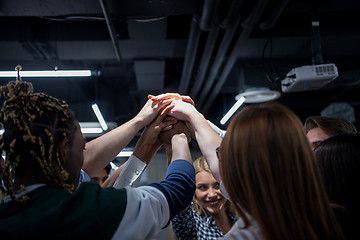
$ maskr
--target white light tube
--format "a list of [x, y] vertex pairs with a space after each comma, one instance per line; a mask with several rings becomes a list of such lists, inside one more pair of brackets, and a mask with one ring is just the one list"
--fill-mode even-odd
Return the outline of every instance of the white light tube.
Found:
[[240, 97], [237, 101], [225, 115], [220, 121], [220, 122], [223, 126], [229, 119], [237, 110], [244, 102], [245, 101], [245, 97], [241, 96], [243, 97]]
[[94, 127], [92, 128], [84, 127], [86, 128], [81, 128], [81, 132], [84, 134], [93, 134], [102, 133], [103, 131], [103, 129], [102, 128], [98, 128]]
[[124, 150], [120, 152], [117, 156], [118, 157], [130, 157], [133, 153], [133, 151], [128, 151]]
[[[99, 134], [103, 132], [103, 129], [102, 128], [90, 127], [82, 127], [81, 130], [82, 133], [85, 134]], [[3, 134], [4, 130], [2, 129], [0, 129], [0, 137]]]
[[[91, 70], [50, 70], [48, 71], [20, 71], [20, 77], [87, 77], [92, 76], [92, 74]], [[17, 77], [17, 72], [15, 71], [0, 71], [0, 77]]]
[[103, 117], [103, 115], [102, 115], [98, 106], [95, 102], [93, 105], [92, 103], [92, 107], [95, 114], [103, 130], [105, 131], [109, 128], [108, 127]]

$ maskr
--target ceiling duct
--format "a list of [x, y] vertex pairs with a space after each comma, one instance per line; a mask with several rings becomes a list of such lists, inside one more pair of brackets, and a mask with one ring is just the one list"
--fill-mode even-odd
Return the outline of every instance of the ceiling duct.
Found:
[[191, 97], [195, 99], [197, 95], [200, 90], [205, 79], [208, 68], [212, 55], [213, 54], [216, 42], [219, 32], [219, 28], [218, 26], [214, 26], [209, 32], [207, 38], [203, 53], [200, 62], [195, 79], [195, 81], [191, 91]]
[[205, 31], [209, 31], [217, 22], [216, 15], [217, 17], [217, 12], [219, 4], [219, 0], [205, 0], [199, 24], [201, 30]]
[[[268, 0], [260, 0], [254, 7], [252, 13], [240, 24], [243, 28], [241, 33], [236, 42], [234, 48], [230, 51], [230, 55], [227, 60], [224, 67], [222, 72], [220, 72], [220, 66], [215, 70], [217, 71], [212, 74], [211, 85], [206, 88], [207, 91], [203, 91], [201, 96], [200, 103], [204, 108], [203, 111], [206, 112], [210, 106], [212, 102], [219, 93], [228, 76], [236, 61], [237, 57], [237, 50], [240, 46], [244, 38], [248, 38], [265, 8], [266, 4]], [[215, 86], [210, 94], [209, 93], [211, 89], [212, 83], [218, 75], [220, 75], [219, 79], [216, 83]], [[227, 52], [225, 50], [224, 54]]]
[[[219, 48], [215, 57], [215, 63], [214, 61], [210, 67], [210, 61], [214, 54], [214, 50], [217, 38], [220, 30], [220, 26], [213, 26], [207, 37], [207, 41], [205, 46], [198, 71], [196, 76], [194, 85], [192, 89], [191, 96], [195, 99], [197, 98], [200, 90], [208, 73], [207, 81], [204, 87], [203, 86], [203, 91], [207, 92], [209, 91], [207, 88], [211, 87], [212, 84], [216, 75], [215, 74], [221, 66], [222, 60], [224, 57], [238, 26], [240, 17], [239, 16], [240, 8], [242, 1], [234, 0], [230, 6], [229, 11], [227, 15], [224, 19], [222, 25], [225, 30], [225, 32], [222, 37], [221, 43], [219, 44]], [[202, 101], [200, 96], [199, 104]]]
[[227, 29], [232, 28], [236, 25], [239, 18], [241, 19], [240, 13], [240, 9], [244, 1], [245, 0], [233, 0], [230, 5], [228, 14], [225, 17], [222, 21], [221, 23], [221, 27], [224, 29]]
[[226, 53], [236, 32], [237, 28], [239, 24], [239, 19], [237, 23], [233, 28], [229, 29], [225, 32], [215, 57], [214, 61], [211, 66], [209, 66], [207, 70], [210, 71], [206, 81], [200, 94], [199, 101], [198, 99], [198, 104], [201, 106], [206, 99], [207, 95], [211, 88], [216, 78], [226, 56]]
[[271, 12], [267, 18], [259, 24], [259, 27], [264, 30], [268, 30], [274, 27], [275, 24], [279, 18], [281, 14], [286, 6], [288, 2], [288, 0], [281, 0], [281, 1], [277, 6], [276, 4], [275, 9], [271, 9]]
[[187, 45], [185, 54], [185, 58], [183, 67], [182, 72], [179, 88], [179, 92], [182, 94], [186, 94], [194, 66], [196, 56], [201, 33], [196, 17], [193, 17], [192, 20], [190, 33]]
[[100, 2], [104, 16], [105, 16], [106, 22], [111, 39], [114, 49], [116, 57], [118, 61], [121, 61], [121, 55], [119, 47], [119, 44], [116, 35], [116, 31], [112, 20], [108, 8], [106, 0], [100, 0]]
[[[207, 94], [206, 101], [203, 107], [203, 112], [208, 111], [213, 102], [220, 92], [222, 87], [226, 81], [237, 60], [237, 54], [242, 46], [242, 43], [244, 39], [248, 38], [256, 25], [256, 24], [262, 15], [267, 5], [269, 0], [259, 0], [253, 8], [253, 10], [249, 16], [243, 21], [242, 21], [241, 25], [243, 29], [235, 44], [233, 49], [230, 52], [230, 56], [229, 56], [221, 73], [219, 73], [220, 76], [218, 80], [211, 93]], [[282, 12], [283, 8], [280, 8], [278, 10]], [[205, 96], [203, 99], [205, 100]]]

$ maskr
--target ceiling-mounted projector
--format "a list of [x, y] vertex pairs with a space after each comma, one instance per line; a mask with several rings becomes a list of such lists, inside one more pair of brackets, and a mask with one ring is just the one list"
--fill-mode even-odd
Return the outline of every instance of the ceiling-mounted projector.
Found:
[[288, 72], [285, 78], [281, 82], [282, 90], [284, 93], [293, 92], [307, 91], [314, 90], [318, 89], [324, 86], [338, 77], [338, 71], [336, 65], [331, 63], [332, 64], [323, 64], [304, 66], [295, 68]]

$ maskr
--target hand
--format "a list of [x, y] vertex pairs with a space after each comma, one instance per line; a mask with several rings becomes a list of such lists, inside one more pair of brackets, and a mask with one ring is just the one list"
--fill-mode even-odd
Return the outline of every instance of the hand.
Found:
[[161, 109], [171, 104], [171, 101], [167, 101], [165, 102], [148, 100], [140, 111], [136, 116], [135, 118], [138, 119], [141, 123], [142, 127], [146, 127], [147, 126], [153, 121], [160, 110]]
[[137, 143], [134, 150], [134, 155], [141, 160], [147, 163], [149, 163], [152, 158], [155, 154], [161, 145], [161, 142], [158, 137], [161, 131], [169, 126], [173, 124], [173, 121], [163, 121], [166, 116], [173, 106], [174, 105], [168, 105], [159, 112], [154, 121], [149, 124], [145, 129]]
[[159, 136], [159, 138], [162, 142], [163, 144], [165, 143], [170, 144], [172, 139], [173, 135], [183, 133], [187, 136], [189, 142], [191, 141], [192, 133], [191, 135], [191, 130], [189, 129], [188, 128], [184, 121], [177, 121], [177, 123], [173, 125], [171, 130], [161, 132]]
[[171, 103], [174, 104], [174, 108], [169, 112], [169, 115], [183, 121], [189, 121], [191, 115], [199, 113], [196, 109], [195, 106], [189, 103], [185, 102], [181, 100], [175, 100]]
[[195, 105], [194, 101], [188, 96], [184, 96], [177, 93], [164, 93], [166, 94], [162, 94], [155, 96], [151, 95], [147, 95], [149, 96], [147, 97], [153, 101], [158, 101], [177, 100], [181, 100], [185, 102], [189, 103], [193, 105]]
[[162, 131], [167, 131], [173, 129], [173, 126], [177, 124], [178, 120], [175, 118], [170, 116], [166, 116], [163, 121], [164, 122], [168, 122], [166, 123], [172, 124], [168, 126], [163, 129]]

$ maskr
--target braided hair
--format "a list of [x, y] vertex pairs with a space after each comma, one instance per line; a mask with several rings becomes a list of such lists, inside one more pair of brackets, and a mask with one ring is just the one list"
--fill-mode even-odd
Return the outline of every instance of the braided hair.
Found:
[[[18, 73], [18, 77], [16, 81], [9, 82], [6, 86], [0, 87], [0, 96], [4, 96], [5, 98], [0, 115], [0, 122], [5, 130], [0, 139], [0, 152], [5, 155], [5, 165], [2, 175], [3, 184], [0, 184], [0, 189], [3, 195], [9, 195], [14, 201], [26, 201], [27, 197], [24, 196], [18, 199], [14, 196], [17, 192], [14, 186], [14, 182], [15, 176], [21, 176], [27, 171], [34, 169], [40, 169], [47, 181], [47, 185], [65, 188], [65, 189], [72, 193], [75, 185], [67, 183], [70, 174], [65, 170], [62, 163], [59, 149], [61, 143], [66, 139], [71, 141], [76, 128], [75, 119], [74, 114], [70, 111], [66, 102], [47, 95], [42, 93], [33, 94], [33, 87], [31, 83], [21, 81], [19, 74], [19, 67], [17, 67]], [[23, 190], [25, 186], [20, 186], [19, 192]]]

